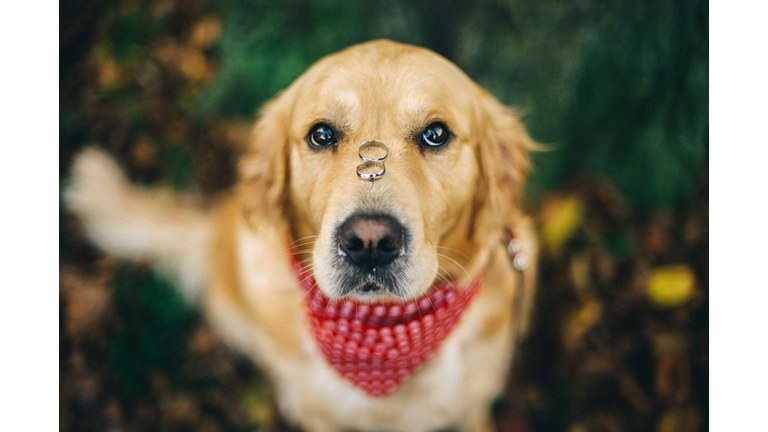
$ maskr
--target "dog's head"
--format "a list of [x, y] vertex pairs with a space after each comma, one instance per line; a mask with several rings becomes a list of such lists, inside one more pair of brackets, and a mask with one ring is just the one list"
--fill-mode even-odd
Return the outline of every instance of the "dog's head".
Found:
[[[287, 220], [294, 249], [314, 273], [319, 287], [330, 297], [350, 296], [367, 300], [417, 298], [438, 280], [446, 278], [463, 279], [471, 269], [479, 270], [484, 253], [519, 216], [518, 204], [529, 165], [528, 152], [534, 146], [519, 119], [446, 59], [428, 50], [382, 40], [358, 45], [320, 60], [266, 107], [255, 129], [253, 142], [241, 165], [241, 191], [249, 220], [253, 225]], [[384, 175], [373, 181], [361, 179], [355, 171], [360, 163], [359, 146], [369, 140], [382, 141], [388, 148]]]

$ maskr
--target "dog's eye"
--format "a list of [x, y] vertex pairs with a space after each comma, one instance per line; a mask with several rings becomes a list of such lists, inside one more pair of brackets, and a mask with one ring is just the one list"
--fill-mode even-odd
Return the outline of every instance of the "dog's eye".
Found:
[[321, 123], [312, 127], [307, 137], [308, 144], [312, 147], [327, 147], [335, 144], [337, 140], [335, 132], [330, 126]]
[[438, 147], [447, 143], [450, 137], [450, 133], [447, 127], [443, 123], [437, 122], [429, 125], [424, 131], [421, 136], [421, 141], [422, 145], [430, 147]]

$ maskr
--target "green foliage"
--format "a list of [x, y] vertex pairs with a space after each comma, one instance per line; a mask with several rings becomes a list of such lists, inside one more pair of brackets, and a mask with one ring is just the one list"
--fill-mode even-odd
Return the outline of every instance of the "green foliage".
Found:
[[176, 188], [182, 190], [186, 188], [193, 183], [194, 161], [191, 154], [180, 145], [170, 145], [162, 147], [162, 158], [168, 168], [169, 182]]
[[190, 355], [185, 333], [196, 318], [196, 312], [186, 305], [177, 290], [166, 280], [155, 272], [137, 271], [136, 265], [122, 264], [115, 279], [113, 291], [113, 299], [121, 320], [108, 339], [108, 344], [111, 361], [115, 366], [124, 391], [133, 397], [148, 397], [151, 393], [150, 380], [152, 371], [163, 371], [173, 376], [176, 370], [187, 361]]
[[524, 108], [528, 125], [535, 138], [550, 145], [553, 151], [534, 155], [536, 170], [529, 185], [529, 193], [536, 195], [564, 184], [578, 171], [591, 171], [606, 175], [617, 185], [635, 210], [641, 211], [657, 207], [688, 204], [692, 198], [707, 158], [708, 101], [707, 2], [626, 1], [609, 3], [589, 0], [577, 2], [546, 0], [534, 3], [486, 4], [475, 17], [476, 32], [468, 32], [466, 43], [459, 48], [458, 63], [505, 102]]
[[286, 87], [315, 61], [322, 56], [363, 40], [364, 36], [360, 26], [348, 25], [360, 20], [365, 15], [367, 3], [350, 0], [336, 2], [292, 0], [280, 3], [279, 7], [267, 2], [241, 1], [219, 1], [217, 6], [225, 16], [225, 27], [220, 42], [221, 69], [215, 83], [209, 87], [199, 103], [198, 110], [203, 115], [219, 112], [229, 116], [239, 116], [252, 117], [259, 105]]

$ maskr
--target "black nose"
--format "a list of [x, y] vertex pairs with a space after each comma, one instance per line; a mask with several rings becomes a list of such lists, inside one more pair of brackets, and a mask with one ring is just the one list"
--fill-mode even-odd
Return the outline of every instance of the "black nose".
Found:
[[370, 216], [358, 215], [351, 217], [344, 222], [339, 232], [339, 243], [341, 249], [352, 263], [367, 270], [385, 265], [391, 262], [400, 254], [403, 247], [403, 228], [397, 221], [387, 216]]

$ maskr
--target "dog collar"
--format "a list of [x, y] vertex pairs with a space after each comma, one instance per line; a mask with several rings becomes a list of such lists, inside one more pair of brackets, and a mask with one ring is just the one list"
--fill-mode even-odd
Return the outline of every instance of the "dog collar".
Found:
[[318, 288], [313, 275], [302, 266], [295, 254], [291, 254], [293, 270], [306, 294], [303, 302], [311, 333], [320, 351], [330, 366], [349, 382], [374, 397], [381, 397], [392, 393], [416, 371], [432, 358], [461, 318], [464, 311], [484, 282], [484, 274], [480, 274], [465, 286], [458, 286], [452, 281], [446, 281], [432, 287], [420, 298], [407, 302], [377, 302], [369, 303], [347, 299], [330, 299]]

